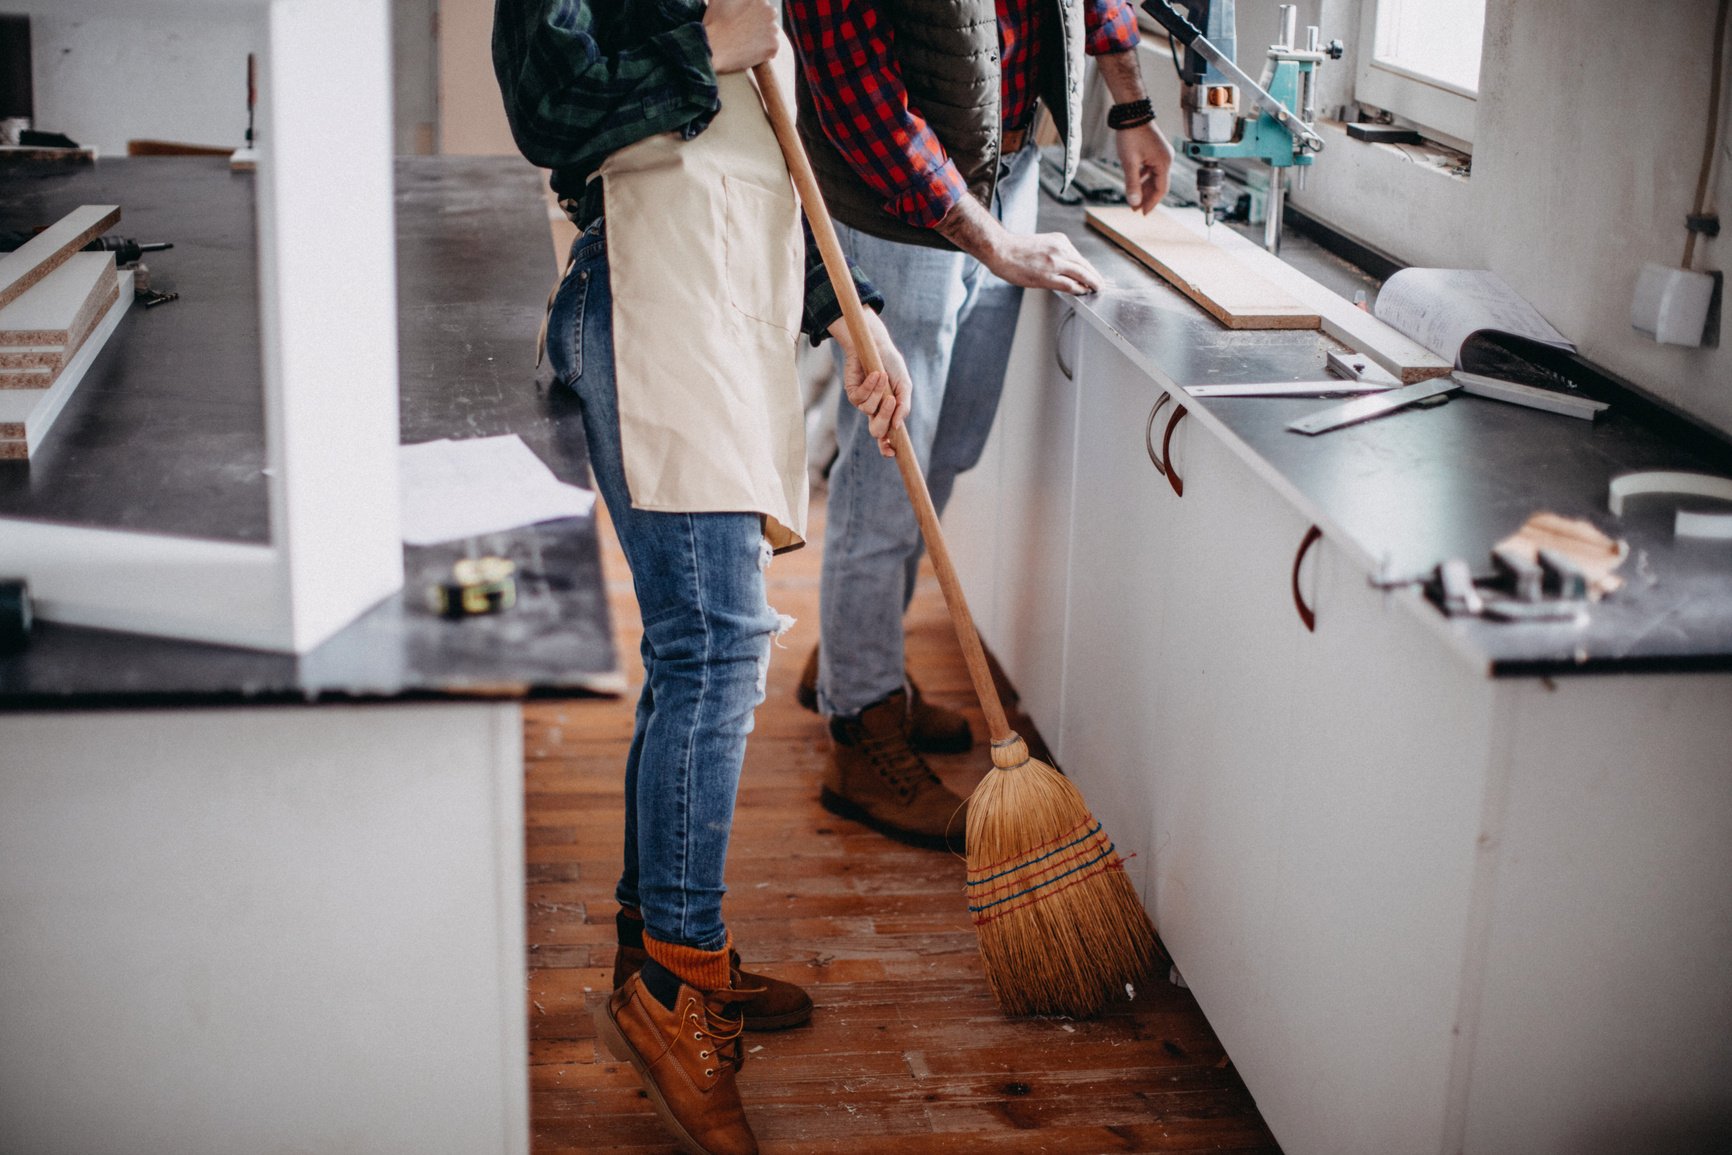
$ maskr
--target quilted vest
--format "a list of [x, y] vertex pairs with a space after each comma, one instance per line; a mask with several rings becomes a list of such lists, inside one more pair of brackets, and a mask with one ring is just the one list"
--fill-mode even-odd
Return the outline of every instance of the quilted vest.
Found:
[[[880, 0], [880, 12], [894, 30], [896, 59], [913, 108], [923, 116], [956, 165], [971, 194], [989, 209], [999, 172], [1001, 85], [996, 0]], [[798, 127], [833, 217], [856, 229], [888, 240], [948, 249], [955, 247], [936, 230], [914, 227], [885, 211], [882, 198], [860, 179], [821, 129], [804, 68], [797, 71]], [[1053, 117], [1064, 145], [1065, 181], [1071, 180], [1077, 167], [1085, 38], [1081, 0], [1034, 0], [1058, 9], [1061, 52], [1049, 51], [1040, 62], [1036, 90]]]

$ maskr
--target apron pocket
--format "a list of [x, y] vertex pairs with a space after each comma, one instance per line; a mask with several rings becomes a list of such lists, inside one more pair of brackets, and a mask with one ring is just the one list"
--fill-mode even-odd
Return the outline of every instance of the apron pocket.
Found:
[[723, 175], [726, 215], [726, 266], [729, 293], [733, 306], [748, 317], [793, 333], [799, 333], [804, 290], [803, 237], [797, 220], [798, 208], [791, 191], [770, 189]]

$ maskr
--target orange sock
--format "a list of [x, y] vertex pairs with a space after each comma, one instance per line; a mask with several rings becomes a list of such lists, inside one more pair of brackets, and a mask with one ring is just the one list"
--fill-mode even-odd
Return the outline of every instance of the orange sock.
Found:
[[652, 959], [686, 983], [704, 991], [726, 990], [731, 986], [730, 954], [731, 948], [731, 933], [722, 949], [714, 951], [703, 951], [687, 946], [664, 943], [645, 932], [643, 947]]

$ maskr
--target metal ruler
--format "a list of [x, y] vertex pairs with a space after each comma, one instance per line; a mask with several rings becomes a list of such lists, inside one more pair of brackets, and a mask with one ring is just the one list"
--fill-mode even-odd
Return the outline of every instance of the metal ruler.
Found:
[[1411, 404], [1460, 389], [1461, 385], [1447, 376], [1389, 390], [1378, 395], [1353, 401], [1318, 412], [1287, 424], [1289, 430], [1309, 435], [1315, 435], [1382, 416], [1399, 410]]
[[1238, 397], [1325, 396], [1379, 393], [1386, 391], [1391, 387], [1383, 383], [1345, 381], [1337, 379], [1241, 384], [1185, 386], [1184, 391], [1192, 397], [1209, 398]]

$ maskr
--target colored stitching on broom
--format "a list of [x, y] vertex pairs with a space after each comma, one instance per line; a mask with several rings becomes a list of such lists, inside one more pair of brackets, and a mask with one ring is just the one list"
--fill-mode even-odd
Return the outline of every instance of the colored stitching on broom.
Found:
[[[1033, 874], [1041, 874], [1076, 861], [1094, 850], [1097, 844], [1086, 846], [1067, 857], [1048, 864], [1037, 869]], [[1019, 885], [1022, 880], [1013, 879], [989, 890], [970, 896], [976, 899], [981, 899], [1001, 892], [1005, 889]], [[1113, 849], [1109, 842], [1107, 850]]]
[[1038, 902], [1046, 900], [1074, 886], [1091, 880], [1109, 871], [1124, 871], [1124, 865], [1119, 862], [1114, 862], [1104, 865], [1099, 869], [1067, 883], [1053, 891], [1039, 894], [1005, 910], [982, 916], [976, 916], [973, 921], [977, 927], [1013, 914]]
[[1081, 822], [1057, 836], [1036, 846], [1009, 856], [994, 863], [979, 867], [980, 871], [988, 871], [995, 870], [1028, 854], [1034, 853], [1070, 837], [1078, 830], [1088, 825], [1095, 820], [1092, 815], [1087, 815]]
[[990, 908], [1034, 892], [1052, 884], [1058, 880], [1085, 869], [1105, 859], [1113, 853], [1114, 847], [1109, 843], [1099, 856], [1036, 884], [1024, 890], [993, 901], [968, 907], [970, 912], [976, 912]]
[[971, 887], [981, 885], [1032, 866], [1036, 863], [1087, 841], [1101, 832], [1101, 824], [1097, 821], [1093, 827], [1078, 838], [1037, 857], [1029, 858], [1015, 866], [991, 875], [968, 881], [967, 885]]

